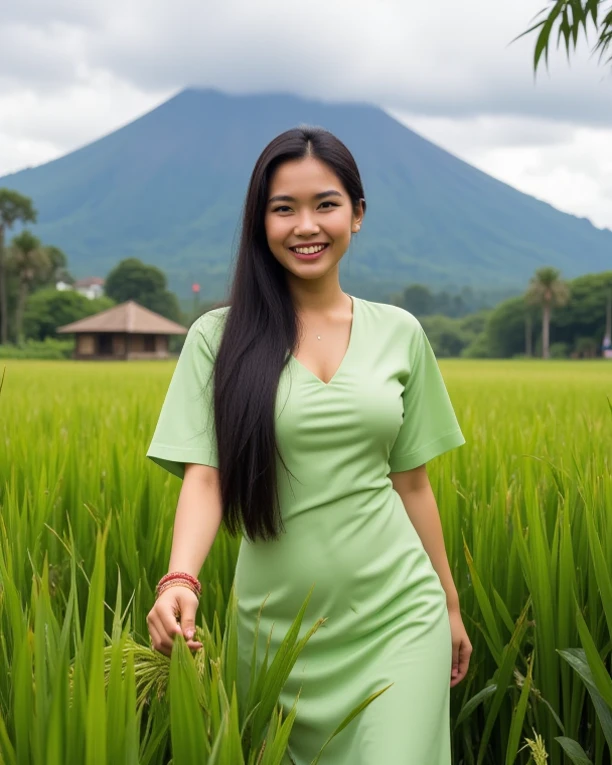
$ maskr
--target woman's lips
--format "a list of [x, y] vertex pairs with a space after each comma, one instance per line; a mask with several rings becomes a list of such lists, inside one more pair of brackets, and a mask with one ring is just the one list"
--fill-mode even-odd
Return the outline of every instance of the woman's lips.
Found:
[[290, 252], [298, 259], [304, 261], [310, 261], [315, 260], [318, 258], [328, 249], [329, 245], [325, 245], [325, 247], [319, 251], [311, 254], [307, 254], [299, 253], [291, 249], [290, 248]]

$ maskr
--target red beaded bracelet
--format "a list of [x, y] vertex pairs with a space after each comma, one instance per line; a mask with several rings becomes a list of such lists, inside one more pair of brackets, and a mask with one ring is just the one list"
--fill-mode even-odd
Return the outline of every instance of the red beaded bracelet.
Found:
[[157, 588], [161, 587], [164, 583], [177, 579], [182, 579], [190, 582], [197, 591], [197, 595], [201, 593], [201, 585], [198, 579], [185, 572], [170, 572], [160, 579], [157, 585]]

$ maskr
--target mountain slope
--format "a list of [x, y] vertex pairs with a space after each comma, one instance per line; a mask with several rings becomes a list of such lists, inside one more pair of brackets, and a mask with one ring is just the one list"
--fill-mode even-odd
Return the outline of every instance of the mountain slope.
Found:
[[565, 214], [488, 176], [414, 133], [378, 108], [365, 104], [327, 104], [283, 94], [232, 96], [213, 90], [188, 89], [125, 127], [55, 161], [0, 178], [0, 184], [32, 196], [39, 213], [37, 236], [64, 249], [76, 276], [106, 273], [119, 259], [133, 255], [161, 266], [169, 275], [172, 287], [185, 293], [191, 280], [199, 281], [207, 298], [223, 294], [238, 238], [241, 209], [250, 173], [260, 151], [277, 133], [302, 123], [320, 125], [332, 131], [348, 145], [360, 167], [368, 205], [364, 226], [343, 261], [343, 286], [373, 299], [415, 280], [433, 285], [522, 286], [537, 267], [546, 264], [558, 266], [567, 277], [612, 267], [612, 231], [597, 229], [586, 220]]

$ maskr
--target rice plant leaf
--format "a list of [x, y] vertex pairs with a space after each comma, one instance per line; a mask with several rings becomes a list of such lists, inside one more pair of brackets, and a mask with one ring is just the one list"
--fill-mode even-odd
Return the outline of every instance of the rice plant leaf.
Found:
[[508, 608], [496, 589], [493, 586], [493, 596], [497, 610], [509, 632], [512, 633], [514, 629], [514, 624]]
[[13, 669], [14, 676], [13, 691], [14, 695], [13, 702], [13, 710], [15, 734], [15, 750], [17, 761], [21, 763], [29, 763], [32, 753], [30, 733], [32, 729], [31, 722], [33, 718], [33, 709], [34, 705], [32, 677], [32, 655], [29, 635], [23, 644], [15, 646]]
[[562, 736], [554, 738], [561, 746], [566, 754], [574, 765], [593, 765], [593, 764], [579, 743], [572, 739]]
[[612, 679], [609, 674], [605, 665], [600, 656], [597, 648], [586, 623], [579, 608], [576, 609], [576, 619], [580, 638], [592, 676], [595, 686], [608, 706], [612, 709]]
[[237, 604], [235, 590], [234, 586], [232, 586], [226, 609], [226, 616], [222, 647], [223, 682], [226, 689], [232, 689], [237, 682], [238, 656]]
[[257, 765], [282, 765], [285, 760], [290, 735], [296, 718], [299, 695], [298, 695], [289, 713], [283, 722], [282, 717], [282, 712], [280, 709], [276, 720], [271, 721], [269, 732], [265, 742], [265, 748], [263, 756]]
[[[608, 634], [612, 635], [612, 577], [610, 572], [609, 565], [604, 554], [599, 535], [595, 525], [593, 514], [594, 508], [587, 505], [585, 512], [590, 553], [603, 609], [607, 624]], [[602, 521], [606, 520], [602, 516]]]
[[489, 598], [483, 586], [467, 544], [464, 539], [464, 552], [471, 578], [474, 590], [487, 630], [485, 636], [495, 660], [498, 665], [501, 663], [502, 652], [503, 648], [503, 642]]
[[514, 765], [517, 756], [520, 740], [528, 705], [530, 692], [532, 686], [533, 654], [531, 654], [528, 663], [528, 669], [517, 705], [513, 712], [512, 717], [506, 750], [506, 757], [505, 761], [506, 765]]
[[341, 732], [364, 710], [380, 696], [394, 684], [392, 683], [374, 693], [352, 710], [328, 738], [310, 765], [317, 765], [325, 749], [337, 735]]
[[210, 754], [210, 747], [206, 735], [203, 715], [198, 696], [197, 687], [198, 680], [192, 656], [183, 636], [179, 633], [174, 639], [170, 665], [170, 677], [169, 688], [172, 755], [173, 761], [177, 763], [199, 762]]
[[565, 734], [565, 727], [559, 716], [550, 703], [540, 693], [537, 697], [539, 702], [543, 703], [547, 708], [562, 734]]
[[[244, 765], [244, 758], [240, 733], [237, 696], [234, 688], [231, 701], [225, 708], [222, 723], [219, 728], [219, 734], [216, 738], [214, 746], [218, 746], [218, 753], [214, 753], [214, 747], [209, 761], [209, 765], [214, 765], [215, 761], [222, 765]], [[225, 689], [223, 691], [225, 695]]]
[[140, 745], [140, 758], [139, 765], [150, 765], [159, 761], [159, 751], [165, 751], [168, 735], [170, 728], [170, 717], [167, 712], [168, 704], [165, 698], [161, 699], [153, 697], [150, 705], [145, 733]]
[[0, 713], [0, 761], [5, 765], [17, 765], [15, 750], [9, 738], [3, 716]]
[[605, 737], [609, 747], [612, 751], [612, 711], [600, 694], [594, 681], [590, 667], [587, 661], [584, 649], [563, 649], [557, 651], [574, 669], [578, 673], [585, 685], [593, 703]]
[[497, 683], [492, 683], [481, 690], [473, 696], [464, 704], [459, 713], [455, 722], [454, 729], [456, 729], [473, 713], [476, 708], [496, 692], [497, 688]]
[[126, 635], [122, 635], [118, 641], [112, 644], [110, 668], [107, 691], [107, 743], [108, 761], [113, 762], [120, 762], [125, 745], [125, 723], [127, 698], [123, 683], [123, 657]]
[[319, 620], [310, 628], [302, 639], [298, 641], [298, 637], [304, 615], [312, 595], [313, 588], [311, 588], [290, 628], [280, 644], [265, 676], [261, 693], [259, 709], [253, 718], [252, 729], [252, 739], [256, 746], [261, 739], [265, 725], [274, 707], [294, 665], [299, 655], [310, 638], [319, 627], [323, 620]]
[[126, 765], [133, 763], [139, 763], [139, 743], [140, 721], [141, 715], [137, 710], [137, 698], [133, 654], [128, 654], [126, 664], [124, 677], [125, 709], [124, 754], [124, 758]]
[[497, 686], [491, 705], [486, 717], [485, 726], [481, 736], [477, 760], [478, 765], [482, 763], [486, 754], [489, 741], [495, 721], [500, 710], [511, 679], [519, 649], [524, 635], [527, 629], [527, 614], [531, 604], [528, 600], [517, 620], [515, 628], [509, 642], [504, 648], [501, 663], [495, 675]]
[[104, 531], [98, 534], [96, 545], [96, 555], [89, 594], [85, 625], [83, 648], [87, 672], [86, 737], [85, 765], [107, 765], [107, 722], [104, 668], [104, 608], [105, 586], [105, 552], [108, 529], [108, 524]]

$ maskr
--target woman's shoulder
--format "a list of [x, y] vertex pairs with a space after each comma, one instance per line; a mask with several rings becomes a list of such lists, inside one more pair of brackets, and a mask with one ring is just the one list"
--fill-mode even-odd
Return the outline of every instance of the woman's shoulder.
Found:
[[367, 300], [359, 299], [367, 313], [390, 329], [397, 329], [403, 332], [410, 331], [417, 334], [422, 328], [418, 319], [409, 311], [401, 307], [396, 305]]
[[227, 316], [229, 310], [229, 306], [224, 305], [212, 309], [204, 313], [193, 322], [189, 330], [188, 336], [188, 340], [198, 339], [199, 340], [203, 339], [212, 347], [217, 346], [220, 341], [223, 329]]

